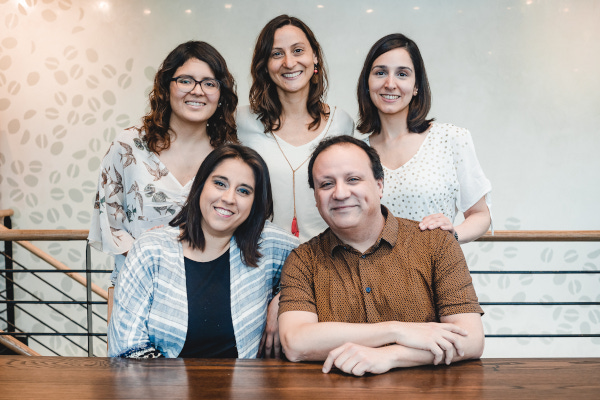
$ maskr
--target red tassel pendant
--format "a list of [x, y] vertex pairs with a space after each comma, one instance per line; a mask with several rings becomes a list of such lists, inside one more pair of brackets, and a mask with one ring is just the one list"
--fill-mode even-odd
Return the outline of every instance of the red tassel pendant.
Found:
[[291, 231], [294, 236], [299, 237], [299, 232], [297, 222], [297, 220], [295, 216], [292, 221]]

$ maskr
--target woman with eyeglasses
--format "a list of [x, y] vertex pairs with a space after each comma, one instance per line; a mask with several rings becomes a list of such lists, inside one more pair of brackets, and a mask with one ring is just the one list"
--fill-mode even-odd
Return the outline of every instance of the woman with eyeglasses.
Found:
[[256, 150], [265, 160], [270, 170], [274, 193], [274, 223], [289, 230], [304, 242], [328, 228], [316, 209], [313, 192], [308, 185], [307, 164], [313, 149], [324, 138], [339, 135], [353, 135], [354, 125], [352, 118], [343, 110], [325, 103], [325, 95], [327, 87], [327, 72], [321, 47], [309, 27], [297, 18], [281, 14], [267, 23], [257, 38], [251, 65], [252, 85], [250, 91], [250, 105], [239, 109], [237, 114], [238, 136], [243, 144]]
[[197, 173], [187, 201], [177, 216], [165, 227], [145, 232], [133, 245], [117, 278], [114, 306], [108, 330], [109, 356], [139, 358], [171, 357], [214, 358], [256, 358], [263, 344], [265, 357], [270, 353], [264, 335], [266, 331], [267, 307], [274, 294], [278, 291], [281, 269], [288, 255], [298, 244], [298, 239], [268, 221], [273, 212], [273, 206], [269, 172], [263, 160], [254, 150], [239, 145], [227, 144], [216, 149], [207, 156]]
[[110, 280], [114, 284], [119, 270], [135, 239], [151, 228], [168, 224], [179, 211], [186, 200], [198, 168], [206, 156], [214, 149], [226, 143], [237, 141], [234, 115], [238, 100], [234, 80], [223, 58], [215, 48], [202, 41], [189, 41], [178, 46], [166, 57], [155, 76], [153, 89], [149, 96], [150, 110], [142, 120], [142, 126], [127, 129], [113, 141], [102, 162], [91, 227], [88, 239], [91, 245], [101, 251], [115, 256], [115, 268]]

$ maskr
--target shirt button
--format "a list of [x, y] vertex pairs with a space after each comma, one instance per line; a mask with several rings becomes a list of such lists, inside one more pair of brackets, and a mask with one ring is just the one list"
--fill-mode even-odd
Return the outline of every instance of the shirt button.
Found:
[[368, 287], [365, 289], [367, 293], [370, 293], [371, 292], [371, 288], [369, 287]]

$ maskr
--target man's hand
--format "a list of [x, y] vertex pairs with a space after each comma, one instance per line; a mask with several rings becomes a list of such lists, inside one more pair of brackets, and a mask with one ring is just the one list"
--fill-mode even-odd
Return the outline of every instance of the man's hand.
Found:
[[464, 329], [452, 323], [400, 323], [401, 325], [396, 343], [411, 348], [429, 351], [434, 355], [433, 364], [436, 365], [443, 361], [449, 365], [457, 355], [462, 357], [464, 353], [462, 338], [467, 336], [468, 332]]
[[259, 347], [258, 357], [271, 358], [281, 358], [281, 346], [279, 334], [278, 314], [280, 293], [273, 298], [268, 307], [267, 312], [267, 318], [265, 330], [263, 333]]
[[379, 374], [384, 373], [395, 367], [393, 354], [387, 347], [373, 348], [351, 343], [347, 343], [337, 348], [332, 350], [325, 361], [322, 369], [323, 373], [329, 373], [334, 365], [339, 369], [344, 372], [358, 376], [361, 376], [368, 372], [369, 373]]

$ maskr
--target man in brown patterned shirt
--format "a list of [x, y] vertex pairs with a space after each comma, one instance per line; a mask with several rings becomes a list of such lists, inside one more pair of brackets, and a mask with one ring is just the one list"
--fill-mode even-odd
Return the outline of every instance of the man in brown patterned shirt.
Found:
[[282, 344], [287, 358], [292, 361], [325, 360], [322, 371], [328, 373], [333, 366], [351, 374], [382, 373], [394, 368], [480, 358], [485, 344], [481, 318], [482, 314], [460, 246], [451, 233], [438, 229], [421, 231], [417, 222], [394, 217], [380, 202], [383, 190], [383, 170], [376, 151], [363, 142], [348, 136], [338, 136], [320, 143], [314, 151], [308, 166], [309, 184], [314, 190], [317, 207], [330, 228], [293, 251], [288, 258], [282, 272], [279, 325]]

